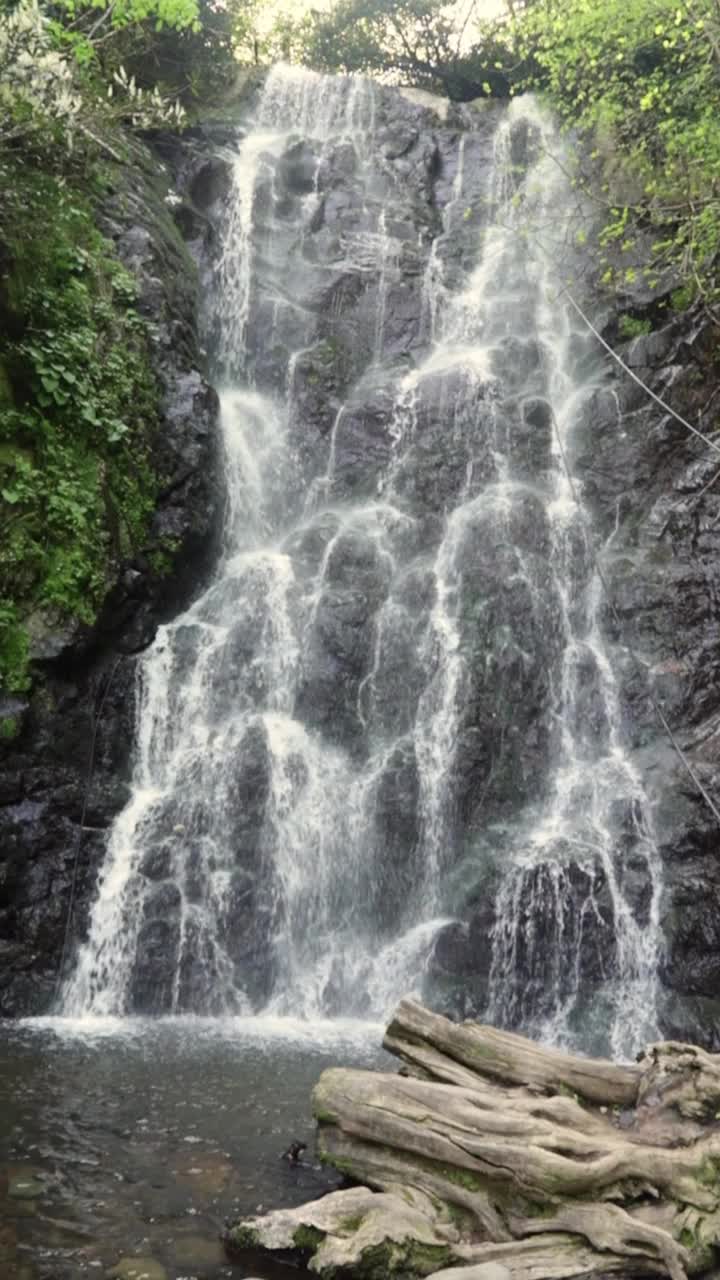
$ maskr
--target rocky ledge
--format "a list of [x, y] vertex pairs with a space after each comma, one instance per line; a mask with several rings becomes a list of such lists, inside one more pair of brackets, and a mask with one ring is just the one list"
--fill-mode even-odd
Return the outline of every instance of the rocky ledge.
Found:
[[720, 1105], [720, 1058], [691, 1045], [668, 1042], [648, 1046], [638, 1063], [624, 1065], [566, 1054], [511, 1033], [467, 1021], [459, 1026], [409, 1000], [402, 1002], [390, 1023], [383, 1045], [406, 1063], [398, 1075], [343, 1068], [324, 1071], [313, 1095], [320, 1157], [357, 1184], [294, 1210], [282, 1210], [231, 1225], [225, 1236], [229, 1253], [258, 1248], [276, 1257], [302, 1261], [325, 1280], [341, 1276], [366, 1280], [448, 1274], [455, 1280], [565, 1280], [578, 1275], [655, 1274], [678, 1280], [711, 1270], [720, 1241], [720, 1137], [716, 1119]]

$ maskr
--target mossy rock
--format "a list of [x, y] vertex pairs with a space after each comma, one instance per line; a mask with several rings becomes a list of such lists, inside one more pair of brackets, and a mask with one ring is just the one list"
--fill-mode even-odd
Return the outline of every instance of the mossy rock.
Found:
[[313, 1226], [303, 1224], [297, 1228], [293, 1236], [293, 1243], [300, 1250], [314, 1254], [326, 1236], [325, 1232]]
[[234, 1249], [258, 1248], [260, 1244], [260, 1239], [258, 1230], [246, 1224], [241, 1223], [236, 1226], [231, 1228], [227, 1235], [227, 1244]]

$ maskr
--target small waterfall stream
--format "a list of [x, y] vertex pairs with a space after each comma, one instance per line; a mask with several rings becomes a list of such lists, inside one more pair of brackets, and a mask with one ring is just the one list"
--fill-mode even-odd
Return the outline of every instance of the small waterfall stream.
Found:
[[[437, 157], [422, 152], [419, 126], [398, 141], [382, 116], [387, 93], [360, 79], [333, 79], [279, 66], [271, 71], [236, 155], [207, 323], [220, 390], [227, 505], [222, 555], [210, 584], [186, 612], [161, 630], [140, 666], [133, 796], [113, 828], [88, 933], [62, 997], [66, 1014], [178, 1013], [380, 1016], [421, 979], [436, 936], [458, 908], [456, 881], [493, 864], [495, 902], [486, 1014], [499, 1024], [528, 1027], [556, 1040], [586, 1037], [591, 1023], [617, 1054], [629, 1052], [653, 1030], [660, 876], [642, 782], [624, 749], [621, 702], [602, 628], [602, 602], [579, 485], [565, 473], [575, 430], [603, 370], [563, 302], [556, 264], [572, 256], [563, 213], [570, 199], [552, 124], [532, 100], [517, 100], [497, 118], [482, 181], [472, 163], [482, 134], [462, 133], [436, 214], [407, 190], [436, 180]], [[605, 968], [601, 999], [585, 1010], [588, 950], [601, 946]], [[399, 314], [411, 335], [399, 344]]]

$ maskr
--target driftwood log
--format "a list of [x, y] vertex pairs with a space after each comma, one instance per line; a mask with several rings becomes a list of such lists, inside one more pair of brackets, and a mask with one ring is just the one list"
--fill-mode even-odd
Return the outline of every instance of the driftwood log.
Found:
[[[385, 1047], [406, 1063], [401, 1075], [343, 1068], [324, 1071], [313, 1095], [320, 1156], [362, 1187], [381, 1193], [358, 1215], [343, 1215], [337, 1195], [324, 1198], [325, 1224], [310, 1251], [310, 1268], [328, 1276], [343, 1270], [353, 1275], [428, 1274], [441, 1268], [501, 1262], [512, 1280], [555, 1280], [583, 1274], [668, 1275], [675, 1280], [713, 1268], [720, 1241], [720, 1059], [697, 1048], [671, 1042], [651, 1045], [637, 1064], [623, 1065], [565, 1054], [514, 1034], [471, 1023], [454, 1024], [408, 1000], [401, 1003], [386, 1033]], [[420, 1250], [400, 1249], [396, 1220], [392, 1250], [378, 1253], [382, 1214], [402, 1201], [425, 1221]], [[240, 1226], [260, 1245], [271, 1214]], [[360, 1247], [372, 1221], [373, 1250]]]

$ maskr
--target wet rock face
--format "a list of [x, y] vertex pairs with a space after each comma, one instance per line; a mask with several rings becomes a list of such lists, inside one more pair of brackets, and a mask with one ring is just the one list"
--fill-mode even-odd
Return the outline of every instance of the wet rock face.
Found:
[[[572, 462], [594, 521], [603, 569], [618, 615], [605, 608], [603, 622], [612, 642], [611, 657], [620, 678], [625, 730], [634, 748], [633, 761], [648, 790], [664, 885], [660, 909], [663, 950], [659, 964], [661, 1032], [667, 1036], [695, 1041], [716, 1050], [720, 1047], [720, 964], [718, 823], [668, 740], [649, 695], [656, 698], [697, 776], [716, 804], [720, 798], [720, 689], [717, 652], [717, 598], [720, 581], [720, 498], [711, 482], [717, 471], [717, 456], [651, 400], [644, 391], [612, 363], [605, 386], [590, 399], [571, 439]], [[714, 423], [711, 406], [705, 411], [719, 376], [709, 326], [691, 313], [617, 349], [636, 374], [683, 416], [708, 432]], [[481, 1012], [486, 1007], [487, 933], [500, 928], [492, 912], [492, 894], [470, 910], [470, 925], [450, 926], [438, 939], [431, 968], [431, 987], [454, 1013]], [[637, 921], [644, 922], [650, 909], [650, 885], [646, 861], [631, 846], [632, 813], [617, 815], [615, 871]], [[612, 926], [605, 890], [599, 889], [600, 910], [578, 952], [588, 988], [601, 1000], [603, 982], [613, 979]], [[531, 450], [540, 447], [547, 424], [542, 400], [524, 400], [522, 420], [536, 424]], [[597, 730], [601, 707], [592, 699], [596, 683], [589, 669], [584, 684], [588, 698], [577, 710], [590, 733]], [[484, 737], [469, 730], [464, 763], [488, 750]], [[520, 697], [513, 716], [522, 719], [524, 702]], [[541, 456], [530, 457], [529, 470], [543, 463]], [[524, 963], [529, 982], [533, 980], [532, 964]]]
[[374, 811], [376, 836], [369, 886], [377, 919], [381, 927], [392, 929], [396, 922], [397, 904], [411, 901], [414, 889], [422, 877], [422, 868], [418, 863], [420, 832], [418, 817], [419, 785], [417, 764], [411, 742], [401, 742], [391, 754], [378, 781]]
[[[464, 564], [456, 643], [463, 660], [457, 737], [451, 745], [449, 838], [457, 843], [459, 866], [448, 868], [455, 921], [438, 934], [429, 966], [430, 998], [461, 1016], [486, 1012], [490, 971], [500, 936], [501, 873], [509, 824], [538, 804], [548, 783], [562, 637], [561, 602], [547, 569], [552, 535], [540, 495], [553, 462], [553, 419], [543, 393], [541, 352], [529, 324], [503, 334], [503, 299], [497, 299], [496, 379], [458, 365], [431, 371], [399, 397], [398, 388], [433, 346], [433, 288], [458, 289], [477, 258], [497, 114], [437, 116], [390, 91], [379, 91], [373, 190], [360, 198], [357, 152], [347, 141], [292, 140], [255, 191], [258, 247], [246, 329], [249, 375], [279, 397], [290, 387], [292, 474], [282, 495], [296, 524], [281, 550], [292, 558], [305, 630], [293, 716], [353, 760], [366, 761], [379, 740], [391, 744], [369, 789], [365, 884], [378, 932], [390, 938], [422, 880], [421, 763], [412, 732], [438, 642], [427, 622], [438, 599], [433, 562], [461, 496], [470, 499], [455, 549]], [[142, 556], [126, 566], [91, 637], [45, 637], [45, 676], [32, 698], [0, 704], [0, 722], [11, 719], [15, 736], [0, 743], [0, 1015], [48, 1009], [56, 989], [72, 895], [71, 947], [82, 937], [109, 826], [127, 798], [134, 717], [136, 651], [150, 642], [159, 620], [177, 612], [211, 560], [219, 518], [213, 466], [216, 398], [204, 378], [197, 337], [197, 285], [162, 202], [166, 180], [134, 174], [131, 201], [110, 201], [102, 226], [140, 282], [140, 307], [156, 328], [155, 362], [164, 395], [156, 461], [164, 481], [152, 535], [179, 545], [177, 573], [159, 582]], [[651, 687], [710, 793], [720, 801], [720, 663], [716, 637], [720, 591], [720, 499], [712, 482], [717, 461], [613, 367], [589, 402], [570, 441], [571, 461], [592, 515], [619, 621], [604, 613], [637, 767], [651, 791], [666, 888], [660, 908], [665, 944], [660, 971], [664, 1030], [720, 1047], [720, 868], [715, 821], [666, 743], [647, 695]], [[514, 885], [525, 924], [516, 984], [507, 986], [507, 1021], [553, 1012], [543, 993], [560, 1000], [578, 980], [591, 1001], [616, 974], [615, 925], [606, 874], [591, 858], [558, 877], [557, 863], [538, 864]], [[267, 740], [257, 723], [239, 744], [222, 806], [234, 853], [220, 941], [252, 1006], [261, 1007], [273, 990], [277, 964], [273, 941], [282, 927], [264, 835], [270, 787]], [[208, 1006], [212, 964], [192, 919], [194, 862], [205, 828], [177, 831], [170, 812], [138, 863], [144, 895], [130, 997], [137, 1012]], [[229, 158], [239, 130], [229, 127], [158, 141], [182, 200], [174, 216], [198, 264], [201, 295], [212, 298], [232, 173]], [[694, 422], [716, 381], [708, 330], [686, 317], [621, 349], [633, 369]], [[268, 692], [257, 657], [263, 642], [262, 583], [248, 576], [217, 587], [234, 591], [235, 620], [218, 660], [217, 721], [226, 702], [261, 709]], [[616, 873], [636, 921], [648, 921], [650, 876], [633, 840], [633, 814], [618, 812]], [[607, 733], [594, 653], [579, 646], [575, 736], [581, 745]], [[499, 453], [510, 454], [515, 488], [510, 513], [494, 502]], [[550, 972], [558, 929], [573, 943], [574, 973]], [[176, 636], [176, 653], [190, 666], [200, 640], [196, 624]], [[517, 132], [512, 159], [523, 164], [537, 147], [531, 132]], [[461, 173], [463, 206], [443, 240], [441, 219], [456, 198]], [[301, 264], [296, 245], [300, 210], [313, 204]], [[338, 509], [351, 502], [365, 508], [363, 519], [344, 523]], [[180, 843], [185, 877], [182, 903], [173, 880]], [[430, 272], [430, 246], [437, 235], [442, 281]], [[389, 209], [382, 246], [375, 232], [381, 203]], [[585, 582], [592, 560], [581, 546], [575, 559]], [[207, 316], [209, 346], [219, 332]]]
[[[491, 1018], [505, 1026], [537, 1027], [557, 1014], [565, 1005], [574, 1007], [580, 992], [585, 1006], [602, 999], [603, 988], [617, 977], [614, 909], [604, 870], [595, 864], [582, 867], [572, 860], [570, 850], [552, 849], [547, 860], [517, 871], [501, 882], [497, 875], [490, 877], [471, 902], [469, 922], [448, 924], [438, 935], [429, 966], [429, 982], [445, 1009], [457, 1017], [488, 1016], [488, 978], [495, 965], [503, 976], [499, 1003], [491, 1007]], [[513, 920], [519, 919], [521, 928], [507, 935], [503, 927], [503, 915], [508, 914], [509, 900], [513, 900]]]
[[[129, 761], [134, 731], [135, 664], [132, 654], [150, 643], [158, 624], [183, 605], [213, 558], [219, 491], [216, 463], [217, 397], [205, 378], [197, 333], [197, 280], [165, 199], [170, 179], [149, 152], [144, 160], [118, 175], [118, 189], [101, 211], [100, 226], [138, 282], [138, 308], [153, 326], [152, 362], [160, 385], [159, 425], [153, 459], [161, 483], [147, 550], [122, 567], [95, 626], [68, 635], [46, 631], [36, 647], [42, 665], [31, 697], [0, 699], [0, 718], [7, 732], [0, 740], [0, 1017], [46, 1011], [55, 997], [62, 962], [69, 962], [76, 938], [84, 931], [97, 874], [104, 855], [107, 829], [128, 796]], [[158, 576], [148, 552], [169, 547], [174, 567], [168, 575]], [[150, 871], [160, 878], [162, 855], [157, 850]], [[64, 947], [71, 896], [74, 907], [66, 951]], [[152, 945], [159, 949], [163, 940], [154, 935]]]
[[[652, 798], [656, 836], [663, 869], [664, 891], [660, 909], [664, 946], [660, 969], [663, 1032], [719, 1048], [720, 936], [716, 921], [720, 887], [716, 819], [669, 743], [649, 694], [660, 706], [696, 774], [717, 805], [720, 794], [720, 685], [717, 679], [717, 589], [720, 582], [720, 499], [712, 482], [718, 457], [657, 405], [625, 375], [616, 370], [611, 386], [597, 396], [577, 434], [577, 465], [596, 520], [607, 533], [615, 530], [603, 561], [621, 625], [608, 615], [607, 626], [618, 643], [614, 656], [622, 673], [627, 727], [636, 748], [636, 762]], [[619, 349], [632, 370], [686, 419], [707, 432], [715, 425], [710, 402], [718, 377], [712, 333], [702, 318], [689, 313]]]

